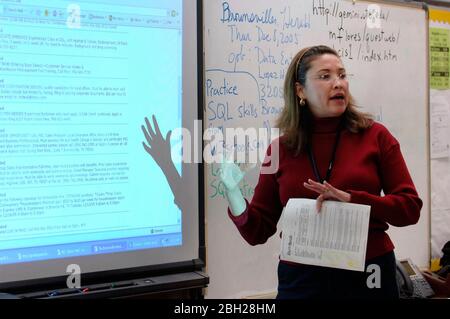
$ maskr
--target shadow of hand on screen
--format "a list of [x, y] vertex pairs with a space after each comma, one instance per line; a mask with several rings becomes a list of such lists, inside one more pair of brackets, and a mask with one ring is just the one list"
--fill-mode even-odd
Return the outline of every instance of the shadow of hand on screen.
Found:
[[182, 183], [182, 178], [179, 174], [172, 160], [170, 143], [171, 131], [169, 130], [166, 135], [165, 140], [163, 137], [159, 128], [158, 124], [154, 115], [152, 115], [153, 127], [147, 117], [145, 117], [145, 125], [140, 126], [143, 132], [147, 143], [142, 142], [144, 148], [148, 154], [152, 157], [163, 172], [173, 193], [175, 203], [181, 211], [183, 211], [182, 196], [181, 190], [183, 190]]

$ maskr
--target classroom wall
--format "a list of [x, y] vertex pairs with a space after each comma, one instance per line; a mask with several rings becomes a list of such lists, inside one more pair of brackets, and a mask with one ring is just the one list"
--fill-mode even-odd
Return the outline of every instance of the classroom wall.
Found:
[[[396, 246], [396, 253], [399, 258], [409, 257], [420, 266], [427, 266], [429, 259], [429, 184], [428, 131], [427, 27], [426, 12], [420, 7], [397, 5], [381, 5], [380, 20], [368, 25], [367, 13], [368, 6], [372, 2], [317, 0], [298, 1], [292, 0], [270, 1], [204, 0], [205, 116], [205, 127], [216, 128], [221, 131], [231, 127], [254, 128], [273, 128], [275, 120], [283, 107], [282, 91], [284, 75], [293, 56], [301, 47], [323, 43], [333, 47], [339, 52], [351, 78], [350, 83], [351, 92], [362, 109], [370, 112], [391, 131], [400, 142], [402, 151], [424, 205], [419, 224], [402, 228], [391, 227], [389, 232]], [[227, 204], [223, 187], [218, 176], [219, 164], [206, 165], [205, 189], [207, 228], [207, 270], [210, 277], [210, 284], [206, 296], [210, 298], [237, 298], [275, 291], [277, 282], [276, 270], [280, 245], [279, 234], [274, 235], [265, 245], [252, 247], [244, 241], [227, 215]], [[251, 200], [258, 177], [258, 170], [254, 169], [248, 173], [241, 187], [244, 197]], [[268, 146], [257, 138], [248, 143], [265, 150]], [[221, 93], [220, 87], [229, 88]], [[248, 18], [258, 16], [260, 20]]]

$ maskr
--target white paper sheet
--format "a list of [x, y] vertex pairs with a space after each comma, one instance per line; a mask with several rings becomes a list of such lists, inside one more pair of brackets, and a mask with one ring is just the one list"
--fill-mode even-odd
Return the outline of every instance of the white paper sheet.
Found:
[[430, 100], [430, 129], [431, 151], [431, 158], [433, 159], [446, 157], [450, 157], [450, 106], [445, 92], [434, 90], [432, 90]]
[[283, 260], [306, 264], [360, 271], [365, 271], [365, 260], [370, 212], [370, 206], [330, 201], [323, 202], [321, 212], [317, 213], [315, 200], [307, 199], [290, 199], [283, 212], [281, 225], [282, 229], [281, 258]]

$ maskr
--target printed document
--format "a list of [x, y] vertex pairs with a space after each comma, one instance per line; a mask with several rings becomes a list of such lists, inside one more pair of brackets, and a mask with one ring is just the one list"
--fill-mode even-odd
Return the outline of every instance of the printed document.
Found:
[[430, 93], [431, 98], [430, 101], [430, 141], [431, 159], [445, 158], [450, 156], [450, 105], [448, 101], [450, 97], [447, 91], [441, 92], [433, 89]]
[[281, 260], [306, 264], [360, 271], [365, 271], [365, 262], [370, 212], [370, 206], [332, 201], [324, 201], [320, 213], [317, 213], [316, 200], [306, 199], [290, 199], [284, 210], [281, 223], [282, 227]]

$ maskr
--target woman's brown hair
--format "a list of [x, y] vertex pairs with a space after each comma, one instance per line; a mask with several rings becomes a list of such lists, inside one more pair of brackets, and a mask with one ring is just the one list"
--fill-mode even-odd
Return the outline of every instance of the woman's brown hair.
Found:
[[[321, 45], [317, 46], [309, 47], [303, 49], [298, 52], [291, 62], [286, 74], [284, 85], [284, 97], [285, 105], [277, 121], [277, 126], [282, 132], [284, 136], [283, 141], [288, 148], [293, 151], [296, 156], [306, 147], [311, 138], [312, 128], [313, 116], [308, 106], [308, 102], [304, 105], [300, 105], [296, 90], [296, 83], [300, 83], [304, 87], [306, 82], [306, 72], [310, 69], [312, 61], [319, 56], [325, 54], [331, 54], [339, 57], [338, 53], [333, 49], [327, 46]], [[343, 116], [344, 126], [350, 131], [355, 133], [371, 126], [373, 122], [371, 114], [358, 111], [352, 96], [350, 95], [349, 103]]]

